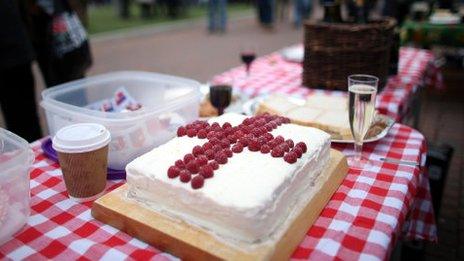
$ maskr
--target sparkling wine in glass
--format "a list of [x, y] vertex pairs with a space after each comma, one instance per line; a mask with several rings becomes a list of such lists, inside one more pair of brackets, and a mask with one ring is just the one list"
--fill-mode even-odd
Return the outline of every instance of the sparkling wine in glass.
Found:
[[351, 167], [358, 169], [363, 169], [370, 168], [371, 164], [367, 158], [362, 156], [362, 152], [363, 140], [373, 121], [375, 114], [375, 103], [379, 78], [368, 75], [352, 75], [348, 77], [349, 105], [349, 122], [354, 141], [355, 154], [348, 157], [348, 162]]
[[251, 65], [253, 61], [254, 61], [256, 57], [256, 53], [253, 48], [249, 48], [247, 49], [242, 49], [240, 56], [242, 61], [245, 65], [246, 71], [246, 75], [248, 76], [250, 75]]

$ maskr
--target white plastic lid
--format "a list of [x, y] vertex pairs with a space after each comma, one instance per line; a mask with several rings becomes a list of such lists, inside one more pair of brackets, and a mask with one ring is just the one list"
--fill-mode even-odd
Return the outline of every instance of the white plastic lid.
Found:
[[53, 148], [57, 151], [68, 153], [81, 153], [96, 150], [105, 146], [110, 143], [111, 137], [110, 133], [102, 124], [88, 123], [80, 123], [78, 124], [70, 125], [63, 128], [59, 130], [53, 138], [52, 142], [53, 144]]

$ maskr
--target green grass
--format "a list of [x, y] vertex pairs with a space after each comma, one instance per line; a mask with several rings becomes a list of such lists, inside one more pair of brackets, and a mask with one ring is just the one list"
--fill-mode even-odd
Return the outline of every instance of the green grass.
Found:
[[[89, 24], [88, 33], [93, 34], [107, 32], [120, 29], [134, 28], [140, 26], [179, 21], [202, 17], [206, 17], [207, 11], [207, 7], [198, 5], [189, 7], [187, 11], [186, 11], [176, 19], [172, 19], [158, 12], [148, 19], [142, 19], [140, 16], [140, 8], [138, 4], [132, 3], [130, 10], [131, 16], [127, 19], [123, 19], [118, 17], [115, 6], [111, 5], [97, 6], [89, 7]], [[249, 10], [253, 7], [248, 4], [233, 3], [228, 5], [228, 15]]]

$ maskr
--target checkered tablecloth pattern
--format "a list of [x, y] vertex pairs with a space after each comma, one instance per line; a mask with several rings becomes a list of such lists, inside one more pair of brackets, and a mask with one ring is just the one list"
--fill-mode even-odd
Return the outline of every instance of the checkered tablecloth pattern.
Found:
[[[336, 259], [349, 260], [361, 258], [382, 260], [388, 258], [406, 220], [409, 208], [415, 207], [408, 231], [412, 236], [432, 240], [436, 240], [436, 230], [427, 182], [421, 182], [422, 173], [421, 168], [385, 163], [377, 160], [382, 156], [422, 163], [426, 150], [424, 137], [416, 131], [403, 125], [396, 124], [385, 138], [380, 141], [366, 144], [364, 151], [376, 164], [371, 170], [359, 171], [351, 169], [342, 183], [292, 256], [296, 259]], [[28, 259], [32, 260], [55, 259], [91, 259], [116, 260], [129, 258], [142, 259], [171, 260], [175, 258], [160, 251], [120, 231], [93, 219], [90, 212], [91, 203], [78, 204], [68, 198], [59, 164], [45, 157], [41, 148], [42, 140], [32, 144], [36, 157], [31, 173], [31, 214], [25, 227], [10, 241], [0, 247], [0, 259]], [[124, 183], [124, 181], [108, 181], [107, 191], [110, 191]], [[346, 154], [353, 153], [350, 145], [335, 145], [335, 148], [341, 150]]]
[[[305, 97], [308, 95], [316, 93], [324, 93], [332, 95], [345, 95], [345, 92], [311, 89], [302, 87], [302, 65], [298, 63], [286, 61], [278, 51], [269, 55], [261, 57], [253, 62], [250, 76], [246, 76], [244, 66], [236, 67], [213, 78], [212, 82], [225, 82], [230, 83], [242, 93], [246, 94], [252, 97], [263, 94], [274, 93], [284, 93], [299, 97]], [[387, 84], [377, 98], [377, 108], [380, 113], [390, 116], [397, 121], [401, 121], [408, 111], [413, 95], [419, 87], [426, 85], [432, 86], [438, 89], [444, 89], [441, 72], [441, 70], [435, 65], [433, 52], [427, 50], [411, 48], [401, 48], [398, 75], [389, 79]], [[301, 44], [297, 47], [303, 48]]]

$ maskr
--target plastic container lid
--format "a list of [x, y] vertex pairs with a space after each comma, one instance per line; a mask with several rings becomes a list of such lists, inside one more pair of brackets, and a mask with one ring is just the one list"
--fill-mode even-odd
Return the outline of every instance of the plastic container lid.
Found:
[[81, 153], [96, 150], [105, 146], [110, 143], [111, 137], [110, 133], [102, 124], [88, 123], [80, 123], [67, 126], [59, 130], [53, 138], [53, 147], [56, 151], [68, 153]]

